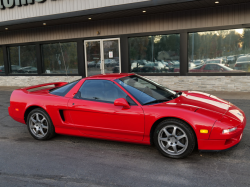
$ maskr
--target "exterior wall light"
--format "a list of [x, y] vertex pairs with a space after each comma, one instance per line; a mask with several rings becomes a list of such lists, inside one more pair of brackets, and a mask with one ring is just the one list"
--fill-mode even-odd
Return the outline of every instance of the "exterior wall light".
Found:
[[8, 30], [8, 28], [5, 28], [5, 30]]
[[146, 13], [145, 9], [144, 11], [141, 12]]
[[46, 24], [47, 23], [43, 23], [44, 27]]
[[220, 3], [218, 2], [220, 1], [215, 1], [216, 4]]
[[88, 18], [90, 20], [93, 18]]

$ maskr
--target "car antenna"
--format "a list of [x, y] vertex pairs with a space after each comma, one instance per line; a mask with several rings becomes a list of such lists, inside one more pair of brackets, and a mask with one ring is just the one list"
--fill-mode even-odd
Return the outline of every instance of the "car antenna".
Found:
[[66, 69], [66, 65], [63, 53], [61, 43], [59, 42], [60, 47], [63, 59], [65, 70], [68, 81], [69, 83], [69, 78], [67, 73], [68, 69], [67, 67]]

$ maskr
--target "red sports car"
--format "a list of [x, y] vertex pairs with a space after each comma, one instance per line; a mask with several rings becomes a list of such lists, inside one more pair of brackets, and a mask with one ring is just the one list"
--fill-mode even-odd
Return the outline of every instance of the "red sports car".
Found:
[[[44, 84], [15, 90], [12, 94], [10, 100], [9, 114], [15, 120], [27, 125], [29, 132], [35, 139], [42, 140], [47, 140], [55, 136], [56, 133], [62, 134], [113, 140], [145, 144], [154, 144], [163, 155], [173, 158], [181, 158], [190, 154], [197, 144], [199, 150], [205, 150], [216, 151], [228, 149], [240, 142], [244, 128], [246, 124], [246, 118], [244, 112], [232, 104], [207, 93], [188, 91], [173, 91], [159, 84], [141, 76], [133, 74], [107, 74], [105, 75], [98, 75], [85, 78], [67, 84], [66, 82]], [[41, 88], [50, 85], [54, 85], [54, 88]]]

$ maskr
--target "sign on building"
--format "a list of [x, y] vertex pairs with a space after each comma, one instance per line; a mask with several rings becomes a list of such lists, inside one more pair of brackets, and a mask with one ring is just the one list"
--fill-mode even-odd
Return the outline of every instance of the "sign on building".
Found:
[[41, 3], [47, 1], [45, 0], [2, 0], [2, 1], [0, 0], [0, 9], [11, 8], [15, 7], [16, 6], [21, 6], [31, 4], [35, 4], [33, 3], [37, 2]]

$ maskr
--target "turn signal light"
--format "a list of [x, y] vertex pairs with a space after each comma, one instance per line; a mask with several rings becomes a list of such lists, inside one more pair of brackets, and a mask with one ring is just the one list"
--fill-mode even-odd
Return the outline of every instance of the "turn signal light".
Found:
[[206, 129], [200, 129], [200, 133], [207, 134], [208, 132], [208, 130]]

